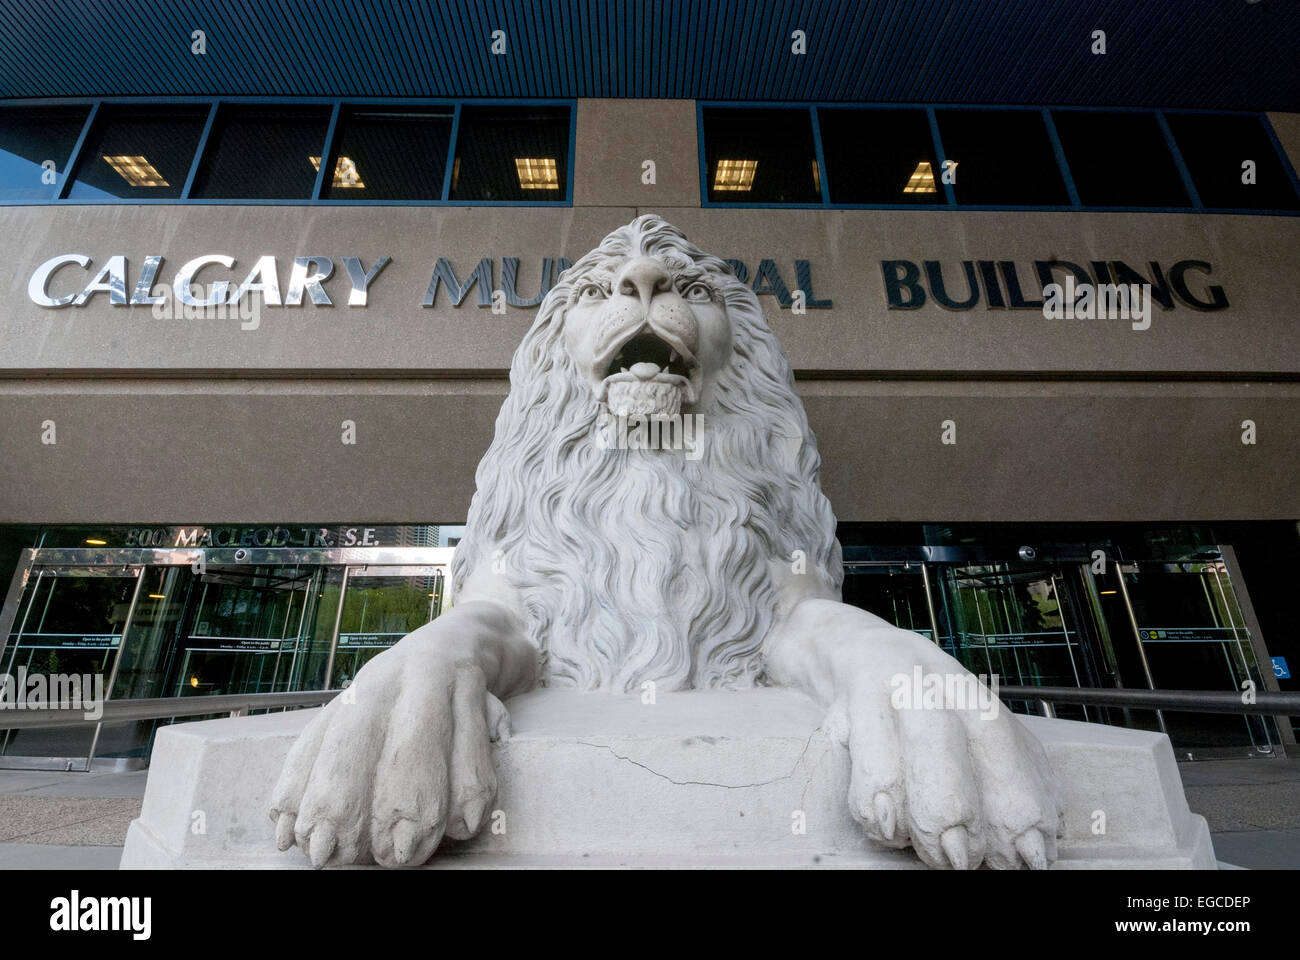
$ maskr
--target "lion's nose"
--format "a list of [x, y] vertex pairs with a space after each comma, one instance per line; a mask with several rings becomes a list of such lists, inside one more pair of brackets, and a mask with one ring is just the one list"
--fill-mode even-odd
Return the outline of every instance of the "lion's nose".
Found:
[[672, 279], [657, 259], [649, 257], [641, 257], [629, 261], [619, 274], [616, 290], [620, 294], [637, 298], [648, 309], [651, 299], [656, 295], [672, 288]]

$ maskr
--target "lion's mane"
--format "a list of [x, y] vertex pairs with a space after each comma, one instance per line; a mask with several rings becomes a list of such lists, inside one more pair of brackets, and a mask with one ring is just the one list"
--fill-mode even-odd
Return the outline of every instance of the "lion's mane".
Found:
[[[523, 598], [531, 637], [545, 656], [545, 682], [628, 691], [651, 679], [666, 689], [752, 685], [761, 680], [761, 646], [775, 619], [776, 594], [768, 564], [805, 561], [807, 575], [838, 596], [843, 572], [833, 513], [819, 486], [819, 456], [789, 366], [753, 292], [734, 277], [724, 260], [706, 254], [658, 216], [645, 215], [614, 231], [562, 275], [550, 291], [512, 360], [509, 392], [496, 421], [494, 441], [479, 464], [466, 532], [452, 563], [456, 588], [482, 563], [494, 563]], [[723, 296], [733, 334], [733, 353], [696, 411], [703, 419], [702, 454], [696, 461], [669, 450], [605, 449], [595, 441], [601, 411], [589, 383], [578, 373], [561, 334], [574, 281], [612, 258], [654, 255], [677, 269], [694, 264], [706, 269]]]

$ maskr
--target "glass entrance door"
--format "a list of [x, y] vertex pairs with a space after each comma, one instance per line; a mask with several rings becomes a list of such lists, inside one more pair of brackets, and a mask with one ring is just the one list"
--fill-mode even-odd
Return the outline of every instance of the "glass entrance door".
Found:
[[173, 668], [166, 673], [167, 696], [276, 692], [290, 690], [309, 619], [319, 592], [314, 589], [320, 575], [317, 567], [228, 565], [210, 567], [189, 586], [180, 645]]
[[[97, 678], [103, 698], [111, 700], [297, 691], [344, 687], [369, 659], [443, 611], [449, 548], [405, 547], [375, 550], [290, 548], [196, 550], [148, 547], [110, 550], [69, 548], [34, 549], [15, 576], [1, 610], [0, 674], [85, 675]], [[83, 769], [90, 757], [132, 765], [147, 758], [156, 728], [170, 720], [123, 721], [50, 729], [7, 730], [0, 712], [0, 765]]]
[[[1139, 563], [1112, 567], [1099, 581], [1112, 634], [1132, 639], [1116, 645], [1116, 654], [1127, 685], [1176, 690], [1242, 690], [1244, 681], [1252, 680], [1257, 691], [1265, 690], [1252, 640], [1225, 565], [1221, 560], [1191, 562]], [[1156, 727], [1167, 733], [1177, 753], [1187, 756], [1241, 755], [1243, 746], [1262, 754], [1272, 753], [1279, 736], [1273, 717], [1162, 711], [1155, 715]]]
[[445, 568], [438, 566], [349, 567], [344, 583], [344, 593], [338, 616], [337, 639], [330, 675], [330, 688], [346, 687], [368, 660], [393, 645], [408, 633], [435, 618], [443, 611], [445, 597]]
[[934, 640], [930, 584], [926, 567], [919, 563], [846, 562], [842, 594], [843, 601], [871, 612], [900, 628], [919, 633]]
[[[118, 566], [45, 566], [32, 569], [0, 661], [0, 674], [8, 674], [15, 689], [30, 689], [31, 678], [41, 677], [47, 690], [53, 686], [53, 677], [82, 677], [83, 700], [106, 694], [141, 585], [141, 566]], [[0, 730], [0, 755], [13, 762], [14, 758], [60, 759], [89, 756], [96, 728], [83, 727]], [[86, 678], [90, 678], [90, 691], [85, 688]]]
[[[951, 625], [954, 654], [971, 672], [998, 677], [1000, 684], [1038, 686], [1100, 686], [1096, 651], [1092, 648], [1091, 637], [1082, 620], [1083, 610], [1065, 567], [1003, 563], [944, 566], [944, 612]], [[1061, 706], [1060, 715], [1080, 719], [1094, 719], [1086, 708]]]

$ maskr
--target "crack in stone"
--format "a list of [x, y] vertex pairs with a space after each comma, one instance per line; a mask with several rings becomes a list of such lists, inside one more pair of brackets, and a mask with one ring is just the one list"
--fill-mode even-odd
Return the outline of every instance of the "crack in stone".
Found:
[[[628, 756], [620, 754], [608, 744], [598, 743], [583, 739], [577, 739], [572, 742], [605, 750], [617, 759], [631, 764], [675, 785], [697, 785], [714, 787], [731, 790], [758, 787], [792, 779], [803, 762], [814, 738], [821, 730], [815, 728], [809, 735], [800, 754], [788, 774], [753, 783], [731, 784], [693, 780], [677, 780], [647, 765]], [[804, 789], [806, 793], [807, 782]]]

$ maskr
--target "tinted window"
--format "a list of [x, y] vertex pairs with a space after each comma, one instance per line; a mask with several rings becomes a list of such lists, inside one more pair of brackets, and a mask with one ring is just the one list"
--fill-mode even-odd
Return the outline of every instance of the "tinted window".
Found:
[[849, 110], [824, 108], [817, 110], [831, 201], [838, 204], [934, 203], [947, 201], [934, 175], [934, 153], [927, 115], [921, 110]]
[[309, 105], [231, 106], [219, 110], [192, 193], [194, 197], [236, 199], [311, 199], [330, 114], [329, 106]]
[[808, 109], [743, 109], [707, 108], [703, 111], [708, 197], [712, 202], [813, 204], [821, 202], [820, 173], [817, 168], [810, 113]]
[[1090, 206], [1152, 206], [1173, 207], [1188, 206], [1190, 202], [1155, 114], [1147, 113], [1077, 111], [1054, 111], [1053, 119], [1081, 203]]
[[958, 203], [997, 205], [1067, 205], [1069, 200], [1041, 113], [1031, 110], [937, 110], [936, 114], [945, 160], [956, 161], [955, 194]]
[[[1298, 209], [1297, 195], [1260, 117], [1250, 116], [1178, 114], [1169, 113], [1166, 118], [1203, 205], [1214, 208], [1257, 209]], [[1243, 183], [1243, 165], [1248, 159], [1255, 162], [1255, 184]]]
[[570, 110], [566, 107], [472, 107], [462, 107], [453, 169], [450, 199], [465, 201], [564, 201], [567, 193]]
[[160, 106], [124, 107], [104, 105], [100, 110], [80, 155], [74, 183], [68, 196], [75, 199], [118, 198], [143, 199], [179, 199], [189, 173], [209, 109], [206, 105], [173, 107]]
[[437, 201], [441, 199], [452, 123], [452, 108], [429, 109], [356, 109], [344, 117], [335, 140], [335, 174], [325, 181], [321, 196], [332, 199]]
[[[15, 203], [48, 201], [56, 197], [66, 172], [64, 168], [82, 130], [89, 108], [79, 107], [15, 107], [0, 110], [0, 201]], [[48, 168], [41, 166], [47, 161], [54, 161], [54, 183], [45, 183]]]

